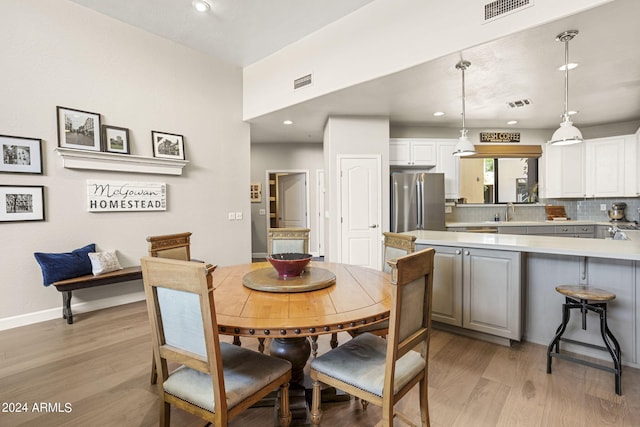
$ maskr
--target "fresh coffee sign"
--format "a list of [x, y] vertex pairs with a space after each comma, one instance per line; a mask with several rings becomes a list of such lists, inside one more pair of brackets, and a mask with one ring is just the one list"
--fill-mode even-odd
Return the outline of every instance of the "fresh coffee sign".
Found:
[[166, 183], [155, 183], [120, 181], [87, 180], [87, 203], [88, 211], [93, 212], [122, 211], [162, 211], [166, 210]]
[[520, 132], [480, 132], [480, 142], [505, 142], [520, 143]]

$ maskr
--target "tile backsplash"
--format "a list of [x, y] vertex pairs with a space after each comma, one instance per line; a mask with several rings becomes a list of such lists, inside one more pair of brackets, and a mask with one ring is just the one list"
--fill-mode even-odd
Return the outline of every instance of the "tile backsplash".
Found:
[[[575, 220], [605, 222], [609, 221], [607, 210], [611, 208], [611, 204], [617, 202], [623, 202], [627, 203], [626, 216], [627, 220], [640, 222], [640, 198], [603, 198], [579, 200], [573, 199], [548, 199], [542, 200], [543, 203], [530, 205], [522, 204], [516, 204], [514, 209], [509, 209], [510, 220], [517, 221], [544, 221], [546, 218], [544, 204], [557, 205], [564, 205], [568, 218]], [[506, 205], [459, 205], [452, 208], [452, 212], [446, 215], [446, 222], [475, 222], [492, 221], [497, 214], [500, 220], [504, 222]], [[601, 205], [606, 205], [606, 210], [601, 211]]]

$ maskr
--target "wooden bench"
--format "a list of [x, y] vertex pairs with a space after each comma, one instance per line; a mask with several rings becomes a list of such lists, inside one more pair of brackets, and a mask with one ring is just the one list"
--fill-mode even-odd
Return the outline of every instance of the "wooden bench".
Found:
[[71, 305], [72, 291], [75, 290], [88, 288], [135, 280], [142, 279], [141, 266], [134, 266], [96, 276], [92, 275], [87, 275], [59, 281], [52, 283], [58, 291], [62, 293], [63, 303], [63, 318], [66, 319], [68, 324], [73, 324], [73, 317], [71, 309]]

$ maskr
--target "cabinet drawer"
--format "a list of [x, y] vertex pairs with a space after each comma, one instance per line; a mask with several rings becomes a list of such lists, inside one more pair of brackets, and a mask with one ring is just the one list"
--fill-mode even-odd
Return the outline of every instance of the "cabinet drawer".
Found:
[[593, 235], [595, 232], [595, 226], [593, 225], [578, 225], [580, 226], [575, 226], [575, 233], [580, 234], [589, 234], [589, 233]]
[[528, 227], [527, 228], [527, 234], [534, 235], [540, 235], [555, 234], [555, 226], [530, 226]]
[[555, 226], [554, 228], [554, 232], [557, 234], [574, 234], [575, 232], [575, 227], [573, 226]]
[[527, 227], [523, 226], [507, 226], [503, 227], [499, 227], [497, 231], [501, 234], [509, 234], [526, 235], [527, 233]]

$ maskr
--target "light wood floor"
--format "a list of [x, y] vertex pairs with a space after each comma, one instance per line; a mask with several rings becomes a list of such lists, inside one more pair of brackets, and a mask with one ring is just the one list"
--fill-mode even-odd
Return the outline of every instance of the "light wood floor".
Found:
[[[61, 319], [0, 332], [0, 422], [0, 426], [153, 426], [158, 424], [158, 406], [155, 387], [149, 385], [150, 349], [150, 333], [144, 301], [76, 316], [74, 325], [68, 325]], [[640, 371], [626, 367], [623, 373], [623, 397], [615, 396], [612, 374], [560, 360], [554, 360], [554, 375], [546, 375], [545, 347], [526, 343], [508, 348], [435, 330], [432, 338], [429, 397], [431, 426], [640, 426]], [[372, 406], [365, 412], [353, 401], [326, 405], [323, 425], [332, 427], [353, 426], [374, 426], [378, 419], [379, 410]], [[232, 421], [231, 426], [273, 426], [272, 408], [254, 408]], [[176, 409], [172, 414], [172, 426], [203, 426], [202, 421]], [[401, 403], [404, 411], [418, 421], [417, 396], [414, 392]], [[7, 413], [12, 403], [27, 404], [28, 413]], [[49, 412], [35, 412], [32, 405], [42, 403]], [[245, 346], [255, 346], [257, 340], [244, 339]], [[320, 350], [328, 349], [327, 340], [320, 339]], [[70, 404], [70, 412], [65, 412], [65, 402]]]

